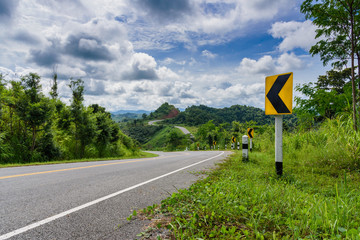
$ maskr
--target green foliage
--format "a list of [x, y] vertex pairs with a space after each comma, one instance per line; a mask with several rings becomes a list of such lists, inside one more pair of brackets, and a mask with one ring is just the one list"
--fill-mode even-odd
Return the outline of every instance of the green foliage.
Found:
[[167, 135], [171, 132], [172, 128], [173, 127], [168, 126], [164, 126], [160, 125], [160, 127], [158, 131], [154, 132], [151, 138], [143, 144], [143, 146], [145, 149], [154, 150], [166, 150], [166, 147]]
[[123, 125], [122, 128], [123, 132], [127, 134], [127, 135], [141, 144], [141, 145], [146, 143], [150, 141], [156, 134], [164, 128], [164, 126], [162, 125], [134, 125], [130, 124], [128, 125]]
[[57, 73], [54, 73], [53, 76], [53, 82], [52, 84], [50, 93], [49, 93], [52, 99], [56, 99], [58, 96], [58, 85], [57, 80], [58, 76]]
[[71, 80], [69, 86], [72, 90], [73, 96], [70, 107], [66, 105], [57, 98], [56, 76], [55, 75], [50, 99], [41, 92], [40, 77], [33, 72], [21, 78], [21, 82], [12, 81], [6, 86], [4, 78], [0, 74], [0, 164], [9, 163], [16, 163], [39, 162], [77, 158], [127, 156], [137, 154], [136, 146], [132, 140], [121, 132], [119, 126], [111, 119], [111, 115], [102, 107], [96, 104], [89, 107], [83, 106], [83, 97], [84, 87], [82, 79]]
[[174, 128], [167, 134], [166, 139], [166, 149], [169, 151], [173, 151], [179, 149], [184, 150], [188, 144], [188, 138], [184, 135], [182, 131], [176, 128]]
[[51, 113], [51, 106], [48, 98], [46, 98], [41, 92], [40, 78], [37, 74], [31, 73], [30, 74], [22, 78], [21, 81], [24, 93], [19, 95], [20, 96], [16, 101], [16, 110], [19, 117], [31, 130], [32, 138], [31, 148], [31, 152], [34, 151], [37, 138], [38, 132], [44, 129], [39, 129], [41, 125], [45, 124], [50, 117]]
[[162, 214], [171, 217], [170, 225], [174, 239], [331, 239], [360, 239], [359, 221], [360, 203], [359, 184], [360, 176], [359, 172], [360, 168], [359, 134], [352, 129], [352, 121], [348, 118], [340, 117], [336, 119], [325, 121], [318, 130], [299, 133], [284, 133], [284, 177], [279, 177], [275, 174], [274, 155], [273, 127], [266, 127], [258, 134], [254, 140], [259, 147], [257, 151], [250, 154], [250, 161], [245, 164], [242, 160], [241, 152], [237, 152], [227, 160], [221, 164], [219, 168], [210, 174], [208, 178], [199, 181], [186, 190], [181, 190], [162, 202], [158, 208]]
[[[358, 47], [359, 43], [357, 37], [359, 33], [358, 22], [356, 17], [359, 15], [360, 7], [360, 1], [356, 0], [325, 0], [321, 1], [313, 0], [305, 0], [301, 6], [301, 12], [304, 13], [307, 19], [311, 19], [318, 28], [316, 38], [324, 37], [315, 44], [315, 45], [311, 47], [310, 52], [314, 55], [319, 53], [324, 65], [332, 61], [333, 66], [338, 67], [344, 66], [350, 58], [349, 57], [355, 50], [359, 51], [360, 49], [353, 49], [353, 47]], [[351, 34], [354, 30], [355, 35]]]
[[300, 120], [302, 127], [308, 128], [323, 121], [327, 118], [333, 118], [345, 112], [349, 113], [351, 112], [352, 96], [350, 78], [350, 69], [346, 69], [341, 71], [332, 70], [328, 71], [326, 75], [320, 76], [315, 84], [311, 83], [296, 86], [296, 90], [300, 92], [307, 97], [306, 100], [295, 96], [296, 107], [294, 110]]
[[168, 122], [176, 124], [183, 124], [191, 126], [196, 126], [207, 123], [212, 120], [215, 124], [226, 123], [231, 123], [234, 121], [245, 122], [253, 120], [254, 121], [261, 125], [266, 124], [272, 122], [271, 117], [265, 115], [263, 110], [254, 107], [238, 105], [231, 106], [230, 108], [225, 108], [221, 109], [213, 108], [202, 105], [198, 106], [192, 106], [187, 108], [172, 120], [168, 120]]
[[[360, 43], [359, 39], [360, 31], [359, 19], [360, 7], [360, 0], [325, 0], [321, 1], [315, 0], [305, 0], [301, 6], [301, 12], [305, 14], [306, 18], [311, 19], [317, 28], [316, 32], [317, 32], [316, 38], [323, 38], [310, 48], [310, 52], [314, 55], [319, 54], [324, 64], [331, 62], [333, 66], [340, 69], [347, 64], [348, 60], [351, 59], [351, 81], [352, 103], [352, 110], [354, 129], [357, 130], [358, 126], [357, 120], [356, 107], [359, 102], [357, 95], [355, 71], [355, 54], [358, 59], [358, 75], [360, 71]], [[360, 84], [357, 89], [360, 90]]]
[[7, 143], [5, 141], [6, 138], [5, 137], [6, 133], [4, 132], [0, 132], [0, 163], [3, 162], [8, 162], [10, 158], [11, 159], [13, 155], [11, 150], [11, 146]]
[[237, 121], [232, 121], [231, 125], [227, 123], [220, 124], [216, 124], [212, 121], [210, 121], [205, 124], [199, 126], [197, 133], [194, 135], [196, 136], [195, 140], [196, 142], [191, 146], [191, 150], [197, 150], [197, 145], [201, 149], [214, 147], [214, 141], [216, 144], [215, 148], [225, 149], [225, 144], [229, 150], [232, 143], [232, 137], [236, 137], [236, 142], [241, 142], [242, 135], [247, 135], [247, 129], [251, 128], [255, 129], [256, 134], [262, 134], [267, 128], [268, 130], [269, 125], [258, 125], [256, 122], [252, 121], [241, 123]]

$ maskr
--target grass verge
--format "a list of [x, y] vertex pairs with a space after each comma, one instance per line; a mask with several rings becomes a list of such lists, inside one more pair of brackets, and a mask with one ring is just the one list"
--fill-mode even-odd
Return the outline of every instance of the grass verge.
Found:
[[41, 162], [21, 163], [4, 164], [0, 164], [0, 168], [14, 167], [27, 166], [41, 165], [60, 164], [67, 163], [84, 162], [101, 161], [116, 160], [120, 160], [138, 158], [144, 158], [157, 157], [158, 155], [152, 153], [144, 152], [140, 152], [136, 154], [131, 156], [116, 157], [110, 158], [97, 158], [81, 159], [65, 160], [55, 161]]
[[172, 219], [152, 226], [153, 229], [171, 229], [171, 234], [164, 237], [159, 234], [155, 236], [148, 233], [146, 237], [154, 239], [360, 239], [360, 196], [359, 187], [360, 173], [355, 171], [348, 172], [339, 170], [337, 175], [321, 166], [299, 164], [295, 161], [284, 159], [284, 175], [280, 179], [275, 173], [274, 159], [273, 154], [266, 152], [255, 152], [250, 155], [250, 162], [244, 163], [241, 159], [241, 153], [237, 152], [224, 162], [205, 179], [199, 181], [189, 188], [175, 193], [156, 207], [152, 206], [140, 212], [146, 216], [157, 220], [161, 218]]

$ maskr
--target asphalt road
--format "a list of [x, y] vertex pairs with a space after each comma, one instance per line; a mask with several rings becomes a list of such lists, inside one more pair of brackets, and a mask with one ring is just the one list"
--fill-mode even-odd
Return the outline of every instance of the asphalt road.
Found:
[[[175, 128], [177, 128], [181, 130], [185, 135], [190, 134], [190, 137], [194, 138], [193, 137], [189, 130], [188, 130], [184, 127], [179, 126], [175, 126]], [[149, 121], [149, 123], [147, 124], [151, 125], [155, 125], [156, 122], [164, 121], [162, 120], [152, 120], [154, 121]]]
[[174, 126], [179, 129], [186, 135], [187, 134], [191, 134], [190, 131], [183, 127], [178, 126]]
[[188, 187], [199, 178], [195, 172], [214, 167], [215, 163], [225, 158], [230, 152], [208, 151], [198, 152], [183, 152], [167, 153], [157, 152], [161, 156], [154, 158], [111, 161], [50, 165], [0, 169], [0, 240], [9, 239], [135, 239], [137, 234], [141, 231], [145, 223], [140, 221], [127, 221], [126, 218], [135, 210], [157, 203], [179, 189]]
[[149, 121], [148, 124], [151, 125], [155, 125], [156, 122], [164, 121], [162, 120], [151, 120], [153, 121]]

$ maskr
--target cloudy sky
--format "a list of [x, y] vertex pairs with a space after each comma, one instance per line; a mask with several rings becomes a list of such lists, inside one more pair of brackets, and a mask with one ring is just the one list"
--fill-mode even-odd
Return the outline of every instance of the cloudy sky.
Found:
[[302, 0], [124, 0], [0, 0], [0, 71], [9, 79], [16, 79], [30, 72], [37, 72], [42, 78], [43, 91], [47, 95], [49, 91], [51, 75], [55, 72], [59, 75], [59, 94], [64, 102], [69, 103], [71, 95], [68, 85], [70, 78], [82, 78], [85, 83], [85, 104], [98, 103], [110, 111], [123, 110], [154, 110], [164, 102], [168, 102], [182, 109], [192, 105], [203, 104], [214, 107], [228, 107], [235, 104], [247, 105], [264, 108], [265, 76], [294, 71], [294, 85], [316, 80], [318, 75], [324, 74], [329, 67], [324, 68], [318, 57], [309, 56], [308, 50], [315, 42], [315, 28], [299, 11]]

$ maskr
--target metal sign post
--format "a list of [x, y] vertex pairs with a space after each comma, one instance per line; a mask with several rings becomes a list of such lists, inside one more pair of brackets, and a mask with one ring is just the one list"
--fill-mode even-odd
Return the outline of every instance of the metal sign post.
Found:
[[281, 115], [276, 115], [275, 118], [275, 161], [276, 171], [277, 175], [281, 176], [283, 171], [283, 143], [282, 139], [283, 125], [283, 116]]
[[250, 152], [252, 152], [252, 139], [254, 136], [254, 129], [252, 128], [248, 128], [247, 133], [248, 136], [250, 140], [250, 146], [249, 144], [250, 148]]
[[283, 143], [282, 139], [283, 125], [283, 115], [292, 114], [292, 107], [293, 85], [293, 72], [282, 74], [266, 77], [265, 84], [265, 115], [275, 115], [275, 163], [276, 171], [277, 175], [282, 176], [283, 170]]

